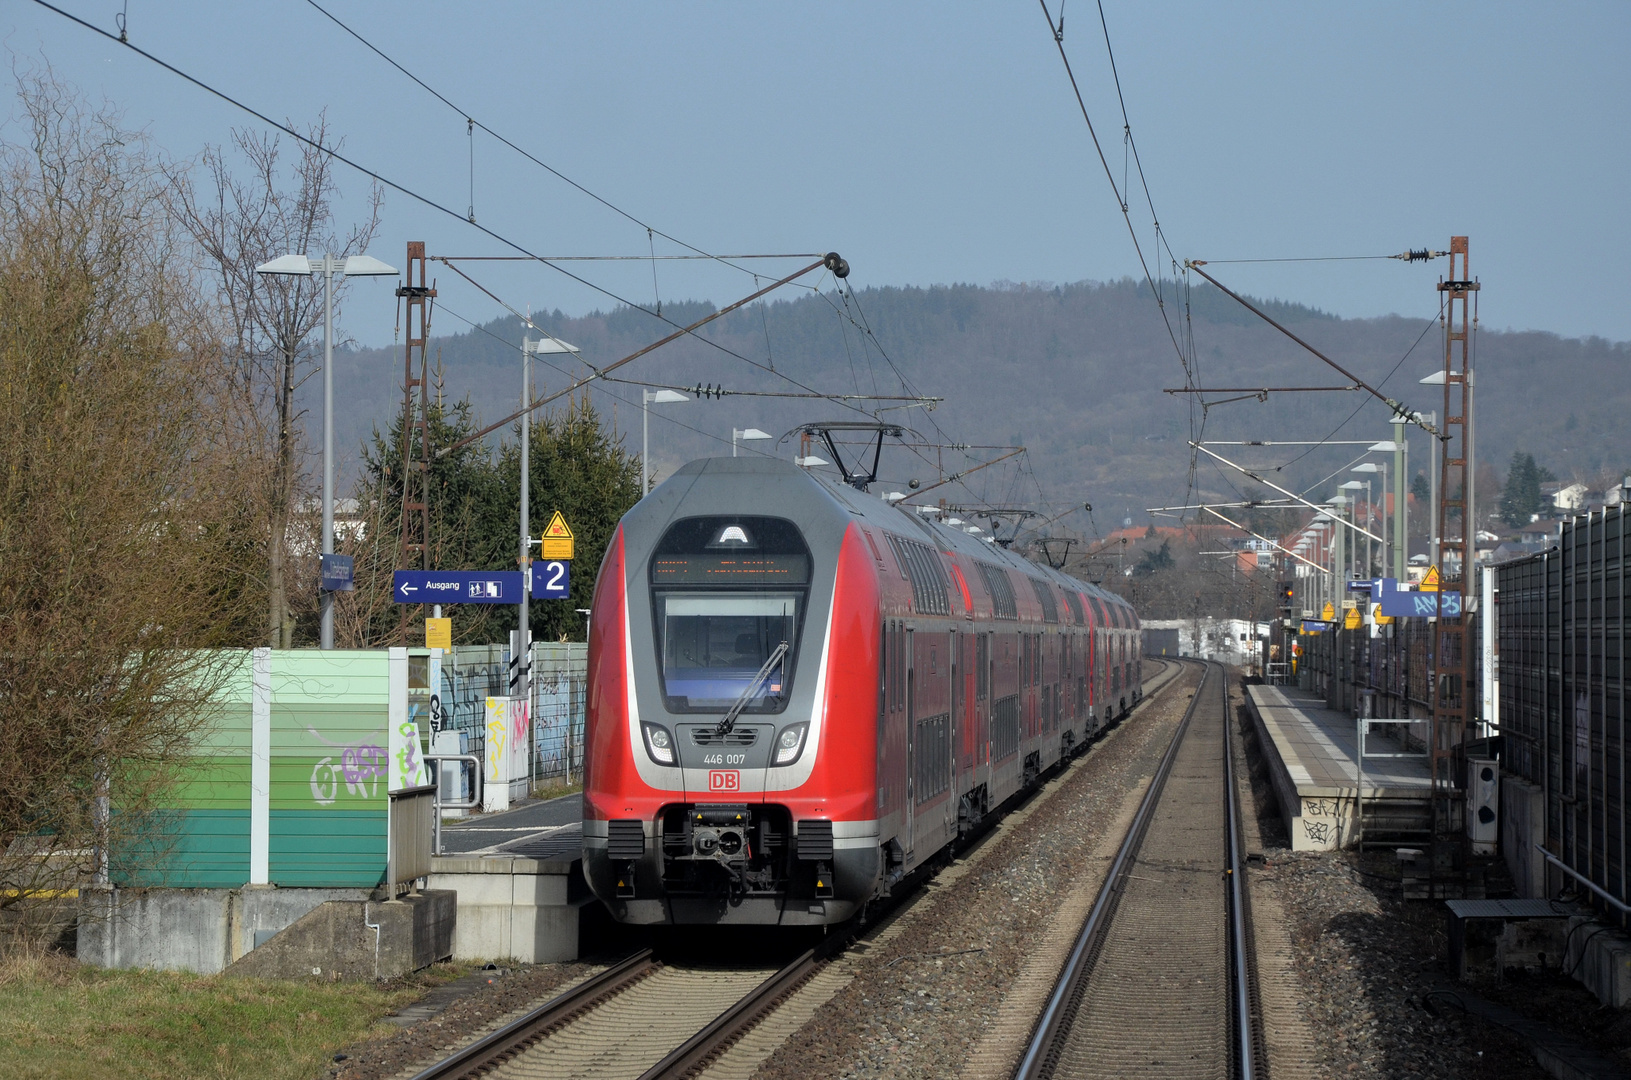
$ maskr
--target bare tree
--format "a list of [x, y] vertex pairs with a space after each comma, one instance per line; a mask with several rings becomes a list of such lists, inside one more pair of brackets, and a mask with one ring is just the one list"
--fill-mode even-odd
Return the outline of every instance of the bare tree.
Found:
[[[297, 499], [308, 490], [296, 391], [316, 370], [323, 312], [322, 283], [315, 278], [258, 275], [255, 266], [284, 254], [359, 254], [377, 234], [382, 193], [376, 184], [370, 191], [367, 218], [340, 231], [334, 220], [333, 202], [338, 192], [330, 156], [309, 143], [299, 143], [294, 160], [286, 166], [278, 137], [235, 129], [232, 144], [248, 169], [245, 177], [236, 176], [219, 148], [206, 149], [198, 165], [206, 179], [197, 185], [189, 171], [172, 175], [177, 217], [207, 258], [232, 341], [233, 394], [243, 419], [244, 452], [262, 461], [264, 480], [257, 502], [264, 538], [266, 641], [274, 647], [290, 647], [294, 640], [295, 608], [290, 595], [310, 590], [314, 583], [292, 574], [290, 527], [305, 524], [297, 519]], [[327, 120], [322, 118], [307, 131], [312, 143], [328, 146]], [[345, 287], [336, 285], [336, 308], [340, 306]]]
[[0, 830], [0, 920], [8, 930], [27, 929], [61, 891], [116, 877], [119, 859], [164, 845], [159, 806], [211, 711], [232, 655], [213, 646], [241, 644], [250, 593], [237, 576], [246, 472], [219, 407], [227, 395], [226, 371], [209, 314], [190, 290], [188, 238], [172, 229], [166, 179], [138, 136], [122, 129], [116, 116], [88, 109], [46, 74], [22, 79], [20, 100], [31, 127], [28, 144], [0, 144], [0, 411], [8, 425], [0, 446]]

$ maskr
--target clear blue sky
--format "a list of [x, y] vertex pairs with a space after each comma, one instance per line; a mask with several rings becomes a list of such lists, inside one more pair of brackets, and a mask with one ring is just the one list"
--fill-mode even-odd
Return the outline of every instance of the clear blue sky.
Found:
[[[654, 226], [713, 252], [842, 251], [858, 285], [1105, 279], [1139, 272], [1132, 247], [1036, 3], [617, 4], [441, 4], [332, 0], [331, 10], [479, 119]], [[1137, 4], [1108, 0], [1106, 10], [1134, 133], [1170, 245], [1179, 258], [1375, 255], [1470, 235], [1485, 325], [1631, 339], [1631, 312], [1617, 259], [1631, 238], [1627, 176], [1631, 161], [1631, 4]], [[268, 113], [306, 124], [324, 107], [348, 154], [462, 212], [471, 201], [465, 123], [299, 0], [238, 4], [128, 0], [131, 41]], [[187, 158], [253, 120], [28, 0], [11, 0], [0, 13], [0, 40], [14, 68], [48, 60], [60, 77], [113, 102], [169, 155]], [[645, 233], [477, 133], [474, 206], [478, 220], [543, 254], [646, 253]], [[1232, 285], [1352, 316], [1432, 313], [1440, 263], [1355, 262], [1218, 267]], [[1064, 40], [1119, 178], [1122, 123], [1094, 5], [1069, 0]], [[406, 239], [426, 239], [433, 254], [502, 253], [498, 245], [464, 225], [388, 192], [378, 255], [399, 266]], [[485, 275], [508, 300], [580, 313], [613, 302], [538, 266], [494, 268]], [[727, 302], [751, 288], [751, 279], [702, 263], [659, 265], [661, 295]], [[346, 315], [347, 330], [368, 345], [389, 342], [394, 305], [385, 286], [362, 285]], [[587, 268], [594, 281], [643, 303], [654, 294], [649, 263]], [[120, 0], [60, 0], [68, 10], [111, 31]], [[443, 300], [480, 319], [501, 313], [467, 287], [447, 287]], [[341, 172], [347, 199], [363, 194], [365, 181]], [[1135, 215], [1150, 250], [1148, 211]]]

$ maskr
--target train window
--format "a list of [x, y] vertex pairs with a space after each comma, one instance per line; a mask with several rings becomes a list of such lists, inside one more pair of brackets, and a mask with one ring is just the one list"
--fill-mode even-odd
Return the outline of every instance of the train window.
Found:
[[1084, 615], [1080, 596], [1073, 590], [1066, 589], [1064, 593], [1067, 605], [1070, 611], [1074, 625], [1081, 627], [1084, 623]]
[[979, 567], [982, 578], [992, 602], [994, 619], [1017, 620], [1017, 605], [1011, 584], [1006, 571], [980, 562]]
[[975, 661], [976, 675], [976, 699], [985, 700], [989, 694], [990, 672], [990, 634], [979, 634], [976, 638], [976, 657]]
[[1044, 622], [1055, 624], [1059, 622], [1057, 603], [1054, 596], [1052, 587], [1039, 579], [1029, 578], [1030, 582], [1043, 615]]
[[889, 631], [887, 621], [881, 625], [880, 638], [880, 648], [878, 656], [879, 682], [879, 696], [883, 708], [887, 708], [887, 694], [889, 667]]
[[[726, 708], [746, 692], [751, 692], [747, 708], [752, 711], [780, 711], [787, 699], [801, 598], [795, 593], [760, 593], [756, 594], [659, 592], [656, 599], [664, 690], [671, 710]], [[774, 656], [777, 661], [762, 679], [759, 674]]]
[[926, 545], [889, 534], [888, 538], [899, 562], [906, 570], [912, 584], [914, 597], [914, 610], [923, 614], [950, 615], [950, 605], [944, 571], [938, 552]]
[[783, 519], [749, 516], [688, 518], [672, 524], [656, 546], [649, 566], [662, 689], [670, 712], [713, 711], [730, 707], [744, 692], [749, 694], [745, 712], [779, 713], [789, 700], [811, 567], [810, 552], [796, 526]]

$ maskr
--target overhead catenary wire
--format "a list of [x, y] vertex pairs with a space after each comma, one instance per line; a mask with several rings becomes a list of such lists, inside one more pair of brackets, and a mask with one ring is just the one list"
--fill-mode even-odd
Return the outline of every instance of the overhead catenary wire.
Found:
[[[763, 367], [721, 344], [693, 332], [701, 323], [684, 326], [534, 253], [521, 244], [442, 203], [378, 172], [286, 124], [274, 120], [266, 114], [143, 49], [45, 0], [32, 0], [38, 5], [110, 41], [118, 43], [176, 76], [320, 153], [429, 208], [464, 223], [522, 255], [627, 307], [644, 312], [679, 331], [663, 339], [664, 343], [684, 335], [694, 336], [700, 341], [740, 360]], [[791, 282], [793, 276], [779, 280], [778, 285]], [[756, 298], [769, 290], [758, 290], [753, 294]]]
[[[755, 367], [768, 372], [807, 393], [812, 397], [823, 398], [841, 406], [865, 414], [864, 410], [847, 403], [843, 398], [825, 394], [802, 382], [785, 372], [773, 369], [706, 337], [693, 334], [698, 340], [706, 343], [734, 358]], [[527, 316], [522, 315], [520, 311], [476, 280], [469, 274], [452, 263], [433, 257], [434, 261], [444, 261], [457, 274], [525, 324], [556, 341], [548, 332], [539, 327]], [[687, 332], [744, 305], [748, 301], [740, 301], [713, 313], [692, 325]], [[593, 370], [596, 377], [604, 377], [604, 373], [612, 368], [601, 369], [585, 360], [579, 355], [580, 361]], [[775, 285], [757, 290], [748, 300], [751, 300], [771, 291], [779, 285], [788, 282], [787, 278]], [[630, 358], [615, 363], [612, 367], [618, 366]], [[651, 351], [650, 346], [641, 352]], [[670, 335], [667, 340], [672, 340], [675, 335]]]
[[[521, 347], [471, 319], [451, 309], [439, 298], [437, 311], [446, 313], [474, 330], [494, 339], [507, 348], [521, 353]], [[634, 409], [641, 409], [641, 402], [631, 397], [627, 397], [607, 388], [606, 384], [614, 382], [627, 385], [641, 385], [629, 380], [623, 380], [612, 377], [603, 377], [587, 385], [586, 389], [593, 390]], [[651, 413], [658, 421], [696, 433], [721, 444], [728, 444], [732, 441], [717, 434], [684, 422], [661, 409]], [[534, 362], [542, 364], [569, 378], [575, 378], [577, 374], [545, 358], [548, 354], [528, 354], [527, 355]], [[740, 446], [743, 451], [764, 456], [771, 456], [750, 443], [745, 443]]]
[[[475, 118], [473, 113], [456, 105], [443, 94], [314, 0], [307, 0], [308, 4], [369, 50], [463, 118], [472, 129], [478, 128], [507, 147], [570, 186], [651, 234], [663, 236], [666, 240], [695, 253], [700, 257], [728, 264], [729, 256], [715, 255], [660, 230], [563, 173]], [[751, 273], [740, 267], [732, 267], [747, 273]], [[472, 209], [471, 223], [475, 223]]]
[[[1274, 467], [1274, 471], [1279, 472], [1300, 460], [1319, 447], [1327, 444], [1349, 424], [1371, 401], [1364, 400], [1340, 423], [1331, 432], [1327, 439], [1316, 442], [1286, 462]], [[1422, 331], [1396, 364], [1378, 383], [1378, 387], [1385, 385], [1412, 354], [1438, 322], [1443, 310], [1443, 303], [1441, 299], [1440, 312], [1428, 320]]]
[[1126, 201], [1117, 185], [1088, 111], [1081, 91], [1063, 44], [1063, 34], [1054, 32], [1054, 22], [1048, 10], [1046, 0], [1038, 1], [1063, 63], [1075, 97], [1106, 176], [1121, 210], [1146, 280], [1155, 298], [1175, 349], [1187, 374], [1190, 368], [1190, 363], [1179, 343], [1177, 333], [1173, 328], [1132, 222]]
[[[696, 333], [699, 323], [685, 326], [561, 266], [492, 228], [476, 221], [473, 211], [473, 172], [471, 179], [471, 202], [464, 214], [354, 159], [332, 147], [310, 137], [152, 53], [45, 0], [33, 0], [37, 5], [106, 39], [123, 45], [141, 57], [214, 97], [386, 187], [446, 216], [459, 220], [519, 254], [520, 258], [542, 263], [564, 276], [629, 308], [642, 311], [675, 328], [677, 332], [661, 339], [664, 344], [680, 336], [689, 335], [727, 354], [765, 370], [771, 369]], [[478, 128], [586, 195], [653, 234], [695, 253], [696, 257], [725, 262], [725, 257], [715, 255], [656, 228], [565, 175], [474, 118], [312, 0], [307, 0], [314, 8], [464, 118], [470, 132]], [[518, 418], [517, 414], [464, 441], [472, 441]], [[781, 284], [791, 283], [796, 274], [782, 279], [767, 289], [756, 290], [752, 297], [756, 298]], [[651, 350], [652, 345], [603, 369], [608, 370]], [[589, 380], [581, 380], [562, 394], [574, 392]], [[457, 447], [445, 447], [437, 452], [442, 455]], [[714, 314], [718, 315], [739, 306], [741, 302]], [[846, 402], [836, 402], [852, 409], [856, 408]], [[522, 413], [547, 403], [542, 401]], [[745, 273], [753, 273], [742, 267], [734, 267]], [[876, 340], [867, 327], [868, 336]]]

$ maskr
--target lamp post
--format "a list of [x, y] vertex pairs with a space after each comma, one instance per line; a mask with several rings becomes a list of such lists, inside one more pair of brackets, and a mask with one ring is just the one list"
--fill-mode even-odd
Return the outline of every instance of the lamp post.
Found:
[[[1388, 527], [1387, 506], [1389, 491], [1387, 478], [1388, 466], [1384, 459], [1382, 463], [1365, 462], [1354, 467], [1353, 472], [1363, 474], [1379, 474], [1380, 478], [1379, 490], [1383, 499], [1380, 534], [1383, 538], [1380, 544], [1379, 575], [1385, 577], [1393, 561], [1389, 556], [1390, 541]], [[1392, 443], [1378, 443], [1370, 449], [1374, 451], [1385, 445], [1389, 449], [1394, 448]], [[1371, 493], [1367, 475], [1367, 505], [1370, 505]], [[1395, 505], [1394, 514], [1398, 514], [1399, 508]]]
[[756, 428], [740, 429], [733, 428], [732, 437], [732, 457], [738, 456], [737, 444], [738, 440], [745, 441], [753, 441], [768, 440], [774, 437], [769, 434]]
[[[518, 604], [518, 633], [520, 686], [522, 699], [530, 703], [530, 551], [532, 544], [530, 533], [530, 429], [533, 419], [531, 412], [525, 412], [521, 419], [519, 477], [519, 564], [522, 575], [520, 598]], [[522, 349], [522, 385], [521, 402], [524, 410], [532, 404], [533, 397], [530, 385], [531, 356], [542, 354], [579, 353], [579, 348], [550, 336], [535, 342], [524, 334]]]
[[[1369, 481], [1350, 480], [1339, 486], [1341, 490], [1352, 492], [1351, 500], [1356, 518], [1358, 505], [1357, 492], [1363, 490], [1367, 493], [1365, 502], [1367, 514], [1365, 526], [1369, 530], [1369, 516], [1371, 511], [1370, 500]], [[1369, 578], [1371, 561], [1373, 554], [1373, 542], [1367, 535], [1363, 577]], [[1356, 541], [1354, 547], [1354, 555], [1358, 555], [1358, 546]]]
[[[256, 266], [256, 273], [266, 275], [310, 276], [321, 275], [324, 281], [324, 410], [323, 435], [322, 527], [321, 555], [333, 555], [333, 449], [332, 302], [333, 280], [335, 276], [397, 276], [398, 270], [367, 255], [337, 256], [328, 253], [315, 260], [304, 254], [289, 254]], [[333, 591], [320, 588], [321, 604], [320, 647], [326, 651], [334, 648]]]
[[1395, 548], [1394, 565], [1395, 577], [1401, 581], [1405, 580], [1408, 563], [1408, 509], [1407, 486], [1409, 479], [1408, 451], [1409, 445], [1406, 436], [1406, 426], [1412, 418], [1401, 414], [1395, 416], [1392, 421], [1394, 432], [1394, 486], [1395, 508], [1394, 516]]
[[654, 392], [642, 387], [642, 499], [650, 490], [649, 447], [649, 429], [648, 416], [650, 404], [674, 403], [690, 400], [689, 396], [679, 392], [663, 389]]

